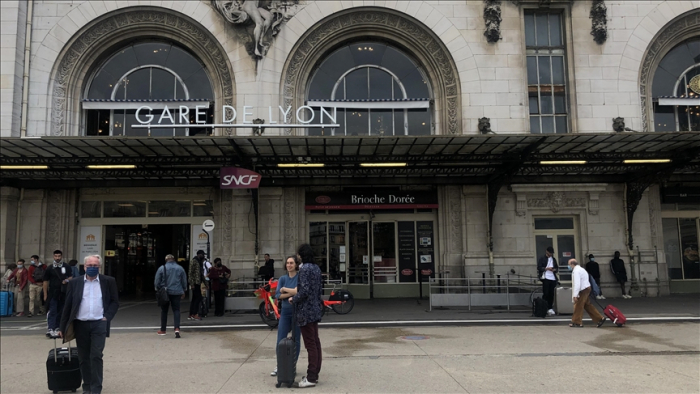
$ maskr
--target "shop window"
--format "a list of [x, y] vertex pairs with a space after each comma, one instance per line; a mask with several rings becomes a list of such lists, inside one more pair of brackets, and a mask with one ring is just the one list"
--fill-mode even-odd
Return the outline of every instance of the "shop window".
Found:
[[698, 219], [690, 218], [664, 218], [662, 220], [664, 244], [664, 250], [669, 272], [670, 279], [700, 279], [700, 257], [698, 253], [699, 226]]
[[190, 217], [191, 207], [191, 201], [151, 201], [148, 205], [148, 217]]
[[567, 133], [569, 125], [568, 118], [568, 96], [566, 70], [566, 50], [564, 41], [562, 21], [563, 17], [561, 13], [539, 10], [533, 11], [527, 10], [525, 14], [525, 25], [528, 95], [531, 133]]
[[[432, 133], [431, 90], [430, 84], [421, 67], [401, 50], [392, 46], [378, 42], [362, 42], [343, 46], [332, 53], [322, 62], [314, 72], [307, 91], [307, 104], [315, 108], [314, 119], [320, 123], [321, 113], [320, 106], [337, 108], [336, 122], [340, 127], [329, 130], [314, 127], [308, 130], [309, 135], [428, 135]], [[325, 118], [323, 123], [330, 123]]]
[[193, 200], [193, 216], [197, 217], [200, 216], [202, 217], [207, 216], [213, 216], [213, 204], [212, 200]]
[[[211, 129], [198, 128], [146, 129], [135, 129], [131, 126], [139, 123], [136, 118], [136, 108], [148, 105], [153, 111], [143, 111], [139, 114], [142, 119], [152, 116], [157, 123], [167, 106], [173, 121], [166, 115], [163, 119], [163, 123], [194, 123], [198, 120], [208, 123], [213, 123], [213, 90], [204, 65], [186, 50], [166, 42], [142, 42], [133, 44], [119, 50], [101, 65], [88, 85], [83, 99], [85, 135], [92, 136], [168, 136], [206, 134], [211, 134]], [[203, 115], [196, 119], [197, 106]]]
[[81, 218], [100, 218], [102, 213], [102, 205], [100, 201], [82, 201], [80, 205], [81, 213]]
[[574, 229], [574, 218], [535, 218], [535, 230], [554, 229]]
[[654, 114], [654, 131], [700, 131], [700, 37], [694, 37], [683, 42], [672, 49], [664, 56], [654, 74], [652, 85], [653, 106]]
[[146, 217], [146, 201], [105, 201], [103, 204], [104, 212], [103, 216], [106, 218], [125, 217]]

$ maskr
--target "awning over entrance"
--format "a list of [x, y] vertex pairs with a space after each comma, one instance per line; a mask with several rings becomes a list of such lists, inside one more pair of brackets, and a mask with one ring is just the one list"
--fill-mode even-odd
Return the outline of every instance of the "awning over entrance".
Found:
[[[73, 137], [3, 138], [0, 145], [1, 184], [35, 188], [57, 187], [114, 186], [217, 185], [220, 166], [239, 166], [250, 168], [263, 175], [263, 186], [331, 185], [470, 184], [486, 183], [508, 170], [514, 182], [563, 183], [598, 182], [626, 182], [630, 177], [661, 171], [678, 181], [697, 181], [700, 168], [700, 132], [676, 132], [671, 133], [620, 133], [541, 135], [408, 136], [402, 137], [358, 136], [268, 136], [229, 137], [221, 136], [170, 137]], [[88, 165], [135, 165], [135, 168], [87, 169]], [[364, 167], [369, 163], [406, 163], [399, 167]], [[42, 169], [9, 169], [5, 166], [47, 166]], [[314, 164], [323, 166], [279, 167], [279, 164]], [[648, 160], [670, 160], [670, 162], [648, 162]]]

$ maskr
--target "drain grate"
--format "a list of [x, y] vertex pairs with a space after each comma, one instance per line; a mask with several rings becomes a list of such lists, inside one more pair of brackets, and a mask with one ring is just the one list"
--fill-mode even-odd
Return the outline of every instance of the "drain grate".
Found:
[[400, 337], [400, 339], [413, 341], [420, 340], [426, 340], [431, 338], [428, 336], [415, 335], [413, 336], [404, 336]]

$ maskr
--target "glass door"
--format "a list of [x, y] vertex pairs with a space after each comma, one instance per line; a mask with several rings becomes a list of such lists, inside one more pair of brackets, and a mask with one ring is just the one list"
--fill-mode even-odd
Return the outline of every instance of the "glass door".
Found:
[[370, 266], [369, 241], [369, 222], [364, 221], [358, 222], [348, 222], [348, 253], [347, 257], [348, 263], [348, 283], [363, 284], [370, 284], [369, 273]]
[[372, 284], [377, 283], [395, 283], [397, 276], [396, 241], [396, 222], [372, 222], [373, 231], [372, 244], [373, 255], [372, 256]]
[[[551, 246], [554, 250], [554, 255], [559, 266], [558, 276], [561, 282], [571, 281], [571, 275], [566, 267], [570, 259], [577, 258], [578, 242], [576, 224], [573, 217], [554, 217], [552, 218], [535, 218], [535, 239], [536, 259], [545, 255], [546, 248]], [[579, 264], [584, 263], [579, 260]]]

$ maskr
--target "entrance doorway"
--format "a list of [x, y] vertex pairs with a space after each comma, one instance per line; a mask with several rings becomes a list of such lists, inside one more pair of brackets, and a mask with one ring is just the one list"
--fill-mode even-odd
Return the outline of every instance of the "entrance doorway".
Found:
[[578, 259], [578, 236], [574, 217], [549, 217], [545, 218], [535, 218], [535, 228], [536, 258], [543, 257], [548, 246], [554, 248], [554, 255], [560, 268], [559, 271], [559, 281], [571, 281], [571, 274], [566, 270], [561, 268], [567, 265], [569, 259], [574, 258]]
[[379, 222], [362, 221], [358, 222], [349, 222], [349, 277], [348, 283], [370, 284], [370, 297], [373, 296], [374, 284], [383, 283], [396, 283], [398, 274], [397, 263], [396, 222]]
[[150, 295], [154, 292], [154, 281], [157, 268], [164, 263], [164, 259], [167, 254], [173, 254], [178, 262], [187, 271], [190, 259], [190, 236], [191, 232], [189, 224], [165, 224], [161, 225], [105, 225], [105, 257], [104, 270], [105, 274], [115, 277], [120, 294], [139, 296]]

